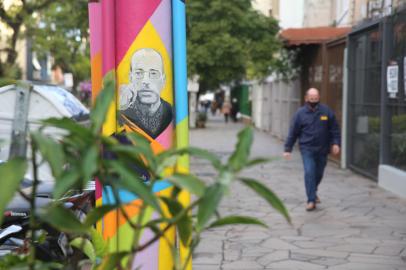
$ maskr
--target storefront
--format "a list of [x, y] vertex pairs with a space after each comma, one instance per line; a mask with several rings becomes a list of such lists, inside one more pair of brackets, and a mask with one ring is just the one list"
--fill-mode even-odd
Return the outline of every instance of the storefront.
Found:
[[406, 196], [406, 49], [406, 9], [393, 15], [354, 29], [349, 35], [348, 41], [349, 45], [348, 64], [348, 131], [347, 135], [348, 143], [348, 159], [349, 167], [378, 181], [380, 185], [396, 193]]

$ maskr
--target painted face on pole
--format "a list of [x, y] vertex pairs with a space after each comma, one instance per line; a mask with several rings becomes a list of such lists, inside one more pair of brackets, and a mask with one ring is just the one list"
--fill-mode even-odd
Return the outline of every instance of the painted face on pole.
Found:
[[161, 93], [165, 85], [165, 76], [163, 59], [160, 53], [151, 48], [144, 48], [132, 53], [129, 75], [129, 84], [120, 85], [120, 122], [122, 124], [129, 124], [141, 129], [152, 138], [156, 138], [160, 134], [166, 129], [172, 120], [172, 108], [170, 104], [161, 98]]
[[160, 100], [160, 94], [165, 83], [165, 77], [162, 58], [160, 54], [154, 50], [146, 48], [147, 49], [141, 49], [135, 52], [132, 58], [131, 63], [130, 80], [134, 93], [141, 104], [150, 105], [157, 104]]

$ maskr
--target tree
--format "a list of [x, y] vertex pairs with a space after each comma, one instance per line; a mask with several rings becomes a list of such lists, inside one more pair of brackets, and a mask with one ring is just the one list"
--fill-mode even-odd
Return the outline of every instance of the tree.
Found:
[[188, 2], [187, 8], [188, 36], [188, 58], [189, 76], [199, 75], [200, 91], [214, 89], [223, 84], [240, 81], [244, 79], [260, 78], [268, 75], [275, 64], [275, 55], [282, 46], [276, 36], [279, 30], [276, 19], [261, 14], [253, 9], [250, 0], [233, 0], [229, 1], [215, 0], [195, 0]]
[[12, 1], [10, 5], [6, 8], [3, 0], [0, 3], [0, 21], [6, 25], [11, 30], [11, 35], [5, 41], [6, 47], [0, 48], [1, 52], [5, 53], [5, 60], [0, 60], [0, 77], [9, 76], [14, 77], [18, 77], [18, 73], [16, 70], [16, 64], [17, 54], [16, 47], [18, 39], [22, 37], [23, 27], [27, 21], [31, 19], [33, 14], [46, 8], [55, 1], [51, 0], [20, 0]]
[[77, 85], [80, 81], [90, 77], [90, 56], [89, 49], [88, 12], [88, 0], [76, 0], [74, 1], [63, 1], [57, 2], [49, 6], [49, 8], [40, 13], [28, 29], [28, 33], [32, 37], [33, 49], [41, 58], [49, 53], [53, 56], [55, 66], [60, 66], [64, 72], [72, 72], [74, 79], [74, 83], [73, 90], [75, 90]]

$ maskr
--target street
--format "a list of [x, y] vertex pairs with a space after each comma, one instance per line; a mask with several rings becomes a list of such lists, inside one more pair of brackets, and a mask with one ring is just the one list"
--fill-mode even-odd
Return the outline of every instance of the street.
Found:
[[[274, 191], [283, 201], [292, 219], [292, 225], [251, 191], [241, 185], [235, 184], [230, 195], [221, 203], [220, 214], [252, 215], [268, 223], [269, 229], [252, 226], [232, 226], [215, 229], [205, 232], [193, 258], [193, 270], [200, 270], [231, 269], [229, 270], [286, 269], [299, 270], [303, 269], [356, 270], [397, 270], [406, 269], [406, 201], [382, 189], [373, 181], [347, 170], [340, 170], [336, 164], [329, 162], [318, 193], [321, 201], [314, 212], [305, 212], [305, 197], [302, 162], [296, 146], [290, 161], [286, 161], [281, 158], [270, 163], [249, 169], [243, 174], [260, 180]], [[231, 123], [225, 124], [223, 118], [210, 116], [205, 129], [191, 129], [191, 145], [203, 148], [213, 152], [226, 159], [234, 148], [237, 133], [244, 125]], [[283, 143], [269, 134], [256, 130], [251, 157], [269, 156], [282, 157]], [[191, 170], [199, 176], [208, 180], [215, 175], [207, 162], [192, 159]]]

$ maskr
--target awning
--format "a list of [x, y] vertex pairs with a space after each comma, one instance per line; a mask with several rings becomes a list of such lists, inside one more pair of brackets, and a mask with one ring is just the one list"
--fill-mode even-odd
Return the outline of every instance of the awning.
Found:
[[283, 40], [286, 46], [294, 46], [303, 45], [318, 44], [338, 38], [347, 35], [351, 31], [351, 27], [314, 27], [310, 28], [290, 28], [282, 31], [280, 34], [281, 39]]

